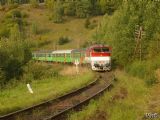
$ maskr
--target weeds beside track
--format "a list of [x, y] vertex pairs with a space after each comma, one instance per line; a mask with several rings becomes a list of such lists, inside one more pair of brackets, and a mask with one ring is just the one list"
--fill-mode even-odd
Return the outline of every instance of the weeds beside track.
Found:
[[111, 86], [111, 79], [113, 79], [113, 74], [111, 73], [98, 73], [100, 74], [98, 78], [94, 81], [88, 85], [77, 90], [71, 92], [67, 94], [56, 99], [50, 100], [48, 101], [23, 110], [17, 111], [4, 116], [1, 116], [0, 119], [4, 120], [15, 120], [19, 119], [24, 120], [33, 119], [31, 120], [46, 119], [44, 120], [52, 119], [56, 119], [61, 118], [62, 115], [68, 111], [76, 107], [84, 104], [92, 98], [98, 95], [105, 90]]

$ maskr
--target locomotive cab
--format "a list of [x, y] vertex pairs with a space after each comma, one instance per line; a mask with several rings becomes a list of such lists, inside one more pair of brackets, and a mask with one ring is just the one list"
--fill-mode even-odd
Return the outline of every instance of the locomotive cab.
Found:
[[101, 45], [95, 45], [97, 46], [93, 46], [91, 49], [90, 54], [90, 58], [91, 66], [92, 70], [99, 71], [110, 71], [111, 69], [111, 51], [110, 47]]

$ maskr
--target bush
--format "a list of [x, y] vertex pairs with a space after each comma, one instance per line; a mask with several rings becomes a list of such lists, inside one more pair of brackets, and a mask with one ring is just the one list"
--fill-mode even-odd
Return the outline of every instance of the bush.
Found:
[[15, 9], [10, 11], [6, 14], [6, 18], [13, 18], [11, 17], [17, 18], [21, 18], [22, 16], [21, 11], [17, 9]]
[[128, 65], [126, 69], [129, 73], [130, 74], [134, 76], [136, 76], [143, 79], [143, 77], [144, 79], [147, 71], [146, 64], [146, 62], [142, 61], [144, 62], [138, 61], [136, 61], [132, 63], [133, 64]]
[[153, 84], [157, 83], [157, 79], [154, 73], [155, 72], [149, 72], [146, 76], [145, 81], [148, 86], [152, 86]]
[[59, 45], [63, 45], [70, 42], [70, 39], [67, 37], [60, 37], [58, 43]]
[[[5, 39], [1, 39], [0, 54], [0, 68], [3, 68], [0, 74], [1, 78], [1, 83], [5, 84], [9, 82], [13, 79], [22, 80], [19, 78], [21, 78], [24, 72], [23, 67], [30, 61], [31, 57], [31, 52], [29, 47], [29, 43], [25, 41], [21, 41], [19, 38], [18, 41], [13, 41], [10, 39], [6, 41]], [[7, 50], [6, 48], [7, 45]]]
[[32, 33], [34, 34], [38, 34], [38, 27], [36, 23], [32, 23], [31, 28]]
[[3, 72], [0, 68], [0, 86], [3, 87], [5, 82], [5, 77], [4, 70]]
[[64, 3], [64, 15], [71, 16], [75, 16], [75, 9], [76, 11], [75, 7], [75, 3], [74, 2], [70, 2], [68, 3]]
[[8, 28], [4, 26], [2, 26], [0, 30], [0, 37], [7, 37], [8, 38], [9, 37], [9, 33], [10, 33]]
[[30, 0], [31, 6], [35, 8], [36, 8], [40, 5], [39, 4], [38, 0]]
[[48, 78], [53, 77], [57, 77], [58, 75], [58, 74], [57, 70], [53, 69], [53, 68], [52, 66], [47, 64], [48, 63], [42, 63], [32, 62], [30, 63], [29, 63], [28, 67], [25, 67], [25, 73], [23, 77], [25, 80], [26, 81], [36, 80], [40, 80], [47, 77]]
[[90, 24], [90, 19], [88, 17], [85, 21], [85, 26], [84, 24], [85, 28], [89, 28], [89, 26], [91, 23]]
[[155, 74], [155, 70], [158, 69], [159, 65], [160, 66], [159, 62], [155, 62], [158, 61], [159, 57], [156, 58], [153, 59], [155, 60], [141, 61], [136, 61], [132, 63], [126, 67], [127, 72], [132, 75], [140, 78], [145, 80], [146, 84], [149, 86], [153, 85], [153, 84], [157, 83], [157, 78]]

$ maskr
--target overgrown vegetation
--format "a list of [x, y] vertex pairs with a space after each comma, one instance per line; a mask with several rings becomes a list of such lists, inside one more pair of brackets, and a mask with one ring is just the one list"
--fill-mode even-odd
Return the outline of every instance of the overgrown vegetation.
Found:
[[[93, 36], [94, 42], [92, 40], [92, 43], [103, 43], [108, 44], [112, 46], [112, 57], [116, 64], [125, 67], [129, 66], [130, 71], [130, 73], [146, 80], [147, 84], [152, 84], [156, 82], [156, 77], [154, 76], [154, 72], [159, 66], [156, 61], [160, 60], [154, 56], [159, 56], [160, 50], [159, 44], [160, 34], [160, 3], [155, 1], [150, 1], [128, 0], [130, 1], [125, 1], [123, 2], [121, 7], [111, 16], [107, 15], [105, 15], [95, 35]], [[144, 34], [142, 37], [141, 42], [137, 42], [136, 39], [137, 35], [135, 34], [137, 25], [142, 27], [144, 32]], [[140, 44], [141, 48], [135, 47]], [[152, 59], [157, 63], [153, 64], [155, 63], [151, 61]], [[143, 51], [140, 54], [139, 50]], [[135, 52], [136, 49], [139, 52]], [[151, 60], [146, 61], [150, 58]], [[151, 67], [155, 65], [156, 67]]]
[[85, 107], [83, 111], [77, 112], [72, 112], [72, 113], [68, 119], [69, 120], [108, 120], [106, 119], [113, 120], [133, 120], [145, 118], [144, 117], [147, 110], [147, 103], [149, 99], [148, 94], [149, 96], [149, 88], [146, 86], [144, 81], [138, 78], [134, 77], [132, 77], [124, 72], [120, 71], [116, 71], [115, 74], [116, 78], [116, 82], [114, 83], [115, 87], [109, 92], [105, 93], [99, 100], [91, 101], [89, 105], [86, 107]]
[[26, 34], [25, 33], [25, 29], [26, 23], [24, 18], [26, 17], [26, 14], [25, 14], [21, 12], [17, 9], [13, 9], [6, 14], [2, 24], [0, 25], [3, 26], [0, 33], [0, 63], [1, 73], [3, 77], [1, 77], [0, 81], [0, 85], [1, 87], [5, 85], [6, 83], [12, 79], [20, 79], [20, 78], [23, 74], [23, 66], [24, 66], [28, 63], [31, 58], [30, 44], [29, 43], [27, 39], [25, 39]]
[[66, 37], [60, 37], [58, 43], [59, 45], [63, 45], [70, 42], [72, 40], [70, 38]]
[[104, 19], [103, 20], [99, 26], [98, 35], [97, 33], [98, 41], [95, 40], [95, 42], [104, 42], [109, 44], [113, 46], [113, 56], [119, 64], [125, 65], [127, 63], [133, 60], [137, 59], [136, 56], [132, 56], [134, 55], [134, 50], [136, 45], [135, 38], [135, 30], [136, 25], [142, 26], [145, 32], [145, 35], [143, 36], [142, 43], [142, 54], [143, 52], [142, 58], [145, 59], [150, 57], [148, 56], [153, 56], [154, 52], [150, 51], [155, 51], [157, 48], [159, 52], [160, 51], [160, 47], [156, 48], [158, 47], [155, 44], [153, 47], [153, 43], [157, 43], [159, 40], [159, 36], [160, 32], [159, 27], [160, 29], [160, 18], [159, 20], [160, 14], [160, 4], [159, 2], [149, 1], [143, 1], [133, 0], [135, 1], [128, 0], [130, 1], [123, 2], [123, 3], [119, 10], [115, 12], [116, 13], [112, 16], [105, 15]]
[[[20, 82], [12, 84], [8, 84], [5, 89], [1, 89], [0, 100], [0, 115], [6, 114], [7, 113], [34, 105], [52, 98], [55, 98], [61, 95], [63, 95], [72, 90], [78, 89], [80, 87], [84, 86], [88, 84], [93, 80], [93, 76], [94, 76], [92, 72], [87, 70], [88, 71], [83, 72], [81, 71], [79, 75], [75, 74], [71, 76], [69, 75], [65, 75], [59, 74], [62, 69], [66, 69], [61, 65], [48, 65], [44, 63], [38, 63], [34, 64], [32, 62], [29, 66], [29, 71], [25, 73], [23, 77], [25, 81], [27, 79], [29, 80], [25, 82]], [[29, 92], [26, 86], [27, 83], [30, 83], [34, 93], [33, 94], [29, 93]], [[84, 76], [83, 73], [87, 73], [88, 74]], [[74, 72], [74, 67], [73, 70]], [[18, 81], [13, 81], [16, 82]]]

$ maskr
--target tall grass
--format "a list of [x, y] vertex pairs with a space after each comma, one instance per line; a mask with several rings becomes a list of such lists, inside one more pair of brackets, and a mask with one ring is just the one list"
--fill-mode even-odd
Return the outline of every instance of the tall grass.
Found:
[[115, 84], [114, 82], [115, 87], [109, 92], [104, 93], [104, 94], [99, 100], [90, 102], [90, 104], [86, 107], [85, 107], [83, 111], [77, 112], [72, 112], [69, 117], [68, 119], [71, 120], [133, 120], [142, 119], [142, 116], [143, 118], [145, 111], [146, 113], [147, 105], [146, 105], [148, 98], [148, 92], [149, 90], [144, 81], [138, 78], [132, 77], [124, 72], [120, 71], [116, 71], [116, 77], [118, 81]]
[[0, 115], [2, 115], [12, 111], [20, 109], [31, 106], [34, 104], [37, 104], [41, 102], [52, 98], [56, 98], [56, 97], [64, 94], [74, 89], [76, 89], [87, 84], [93, 80], [93, 76], [92, 72], [88, 71], [87, 70], [87, 74], [85, 76], [82, 74], [70, 76], [68, 75], [63, 75], [65, 76], [60, 75], [56, 77], [44, 78], [40, 80], [35, 80], [31, 82], [31, 85], [33, 89], [34, 93], [35, 94], [30, 94], [27, 88], [25, 83], [19, 83], [19, 84], [15, 86], [9, 87], [8, 88], [3, 90], [1, 88], [0, 97]]
[[150, 86], [156, 83], [157, 83], [157, 75], [156, 77], [155, 72], [160, 66], [160, 56], [156, 56], [158, 57], [155, 57], [152, 59], [144, 61], [136, 61], [126, 67], [126, 71], [131, 75], [138, 77], [145, 80], [146, 84]]

